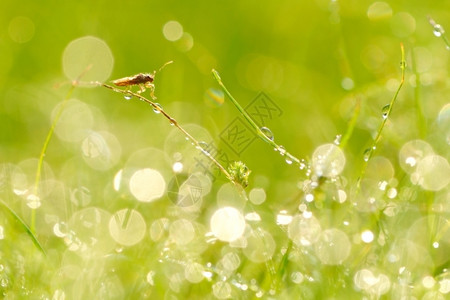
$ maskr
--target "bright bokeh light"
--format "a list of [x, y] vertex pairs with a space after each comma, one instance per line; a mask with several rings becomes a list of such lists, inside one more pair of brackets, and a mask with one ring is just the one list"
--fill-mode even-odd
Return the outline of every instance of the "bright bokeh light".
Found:
[[119, 191], [121, 189], [121, 185], [122, 179], [123, 169], [120, 169], [115, 175], [113, 181], [113, 187], [115, 191]]
[[368, 230], [364, 230], [361, 234], [361, 240], [365, 243], [371, 243], [373, 240], [374, 239], [374, 235], [372, 231]]
[[181, 173], [183, 169], [183, 164], [180, 162], [175, 162], [172, 166], [172, 170], [176, 173]]
[[193, 224], [188, 220], [184, 219], [180, 219], [175, 221], [170, 225], [169, 230], [170, 239], [178, 245], [185, 245], [189, 243], [194, 239], [195, 235], [195, 230]]
[[115, 243], [109, 232], [109, 223], [111, 219], [111, 214], [103, 209], [95, 207], [90, 207], [78, 211], [74, 213], [67, 224], [70, 229], [71, 234], [66, 234], [63, 239], [69, 250], [88, 257], [95, 256], [104, 255], [113, 249]]
[[14, 42], [19, 43], [25, 43], [31, 40], [35, 33], [35, 26], [33, 21], [27, 17], [19, 16], [12, 19], [9, 24], [8, 31], [10, 37]]
[[403, 170], [409, 174], [412, 174], [416, 169], [417, 165], [422, 158], [429, 155], [434, 154], [433, 148], [427, 142], [420, 140], [413, 140], [404, 144], [401, 148], [399, 152], [399, 163]]
[[225, 254], [221, 260], [221, 264], [224, 269], [228, 271], [233, 271], [235, 270], [240, 266], [241, 262], [240, 256], [234, 252], [229, 252]]
[[146, 230], [146, 224], [144, 219], [141, 214], [137, 211], [132, 209], [122, 209], [117, 212], [111, 216], [109, 223], [109, 231], [112, 238], [118, 243], [124, 246], [130, 246], [134, 245], [138, 243], [144, 238]]
[[391, 162], [387, 158], [380, 156], [376, 156], [371, 158], [367, 165], [365, 176], [366, 178], [370, 178], [377, 181], [389, 181], [394, 175], [394, 168]]
[[388, 3], [384, 2], [373, 2], [369, 7], [367, 11], [367, 15], [370, 21], [377, 21], [389, 18], [392, 16], [392, 9]]
[[421, 160], [418, 164], [416, 172], [417, 179], [417, 183], [424, 189], [434, 191], [438, 191], [446, 187], [450, 181], [450, 166], [448, 162], [444, 157], [436, 155], [429, 155]]
[[186, 279], [187, 280], [192, 283], [198, 283], [202, 281], [204, 277], [203, 273], [204, 269], [203, 265], [199, 264], [200, 263], [192, 262], [194, 263], [189, 263], [185, 268], [184, 274]]
[[107, 44], [102, 40], [96, 37], [90, 36], [85, 36], [71, 41], [66, 47], [64, 51], [62, 60], [64, 73], [70, 80], [93, 81], [98, 81], [103, 82], [109, 77], [112, 71], [114, 63], [112, 52]]
[[181, 24], [179, 22], [175, 21], [170, 21], [163, 25], [163, 34], [166, 39], [173, 42], [179, 40], [183, 35], [183, 28]]
[[219, 299], [225, 299], [230, 298], [232, 289], [231, 290], [231, 285], [227, 282], [223, 281], [219, 281], [214, 284], [213, 284], [212, 288], [214, 296]]
[[151, 225], [149, 230], [151, 239], [156, 242], [163, 238], [169, 227], [169, 220], [166, 218], [162, 218], [155, 220]]
[[312, 163], [313, 169], [317, 176], [330, 177], [334, 177], [338, 175], [343, 171], [346, 161], [345, 156], [343, 152], [339, 147], [334, 144], [326, 144], [318, 147], [314, 152], [312, 158]]
[[379, 296], [384, 294], [388, 292], [391, 286], [391, 283], [388, 277], [384, 274], [380, 274], [377, 276], [373, 274], [370, 270], [366, 269], [362, 269], [357, 272], [354, 276], [354, 282], [356, 287], [367, 292], [368, 293], [375, 296]]
[[211, 230], [216, 237], [220, 240], [227, 242], [231, 242], [239, 238], [243, 235], [245, 228], [245, 219], [241, 212], [236, 209], [232, 207], [224, 207], [215, 211], [211, 218], [210, 223]]
[[112, 134], [108, 132], [104, 131], [98, 132], [93, 131], [81, 142], [81, 148], [82, 156], [85, 161], [91, 168], [102, 171], [107, 170], [111, 168], [119, 161], [121, 154], [121, 146], [119, 142], [116, 137]]
[[88, 136], [94, 125], [94, 117], [89, 105], [76, 99], [72, 99], [64, 103], [58, 104], [52, 112], [52, 119], [54, 120], [57, 114], [61, 110], [61, 106], [64, 105], [64, 108], [58, 120], [58, 126], [55, 127], [55, 133], [61, 140], [69, 142], [79, 142]]
[[403, 38], [409, 36], [415, 32], [416, 28], [416, 22], [414, 17], [410, 14], [406, 12], [399, 12], [394, 15], [391, 19], [391, 29], [394, 35], [398, 37]]
[[432, 276], [426, 276], [422, 279], [422, 283], [425, 288], [430, 289], [434, 286], [436, 282]]
[[349, 256], [351, 248], [351, 244], [346, 234], [342, 231], [336, 228], [332, 228], [323, 231], [319, 239], [315, 244], [316, 254], [323, 264], [330, 265], [337, 265], [342, 263]]
[[136, 171], [131, 177], [129, 181], [129, 189], [132, 194], [138, 201], [145, 202], [151, 202], [161, 198], [164, 194], [166, 187], [166, 183], [161, 173], [153, 169], [147, 168]]
[[286, 213], [288, 212], [284, 210], [278, 213], [276, 217], [276, 223], [279, 225], [287, 225], [291, 223], [293, 218], [290, 214]]
[[321, 227], [319, 221], [313, 216], [306, 218], [302, 215], [296, 215], [292, 220], [288, 227], [288, 236], [293, 242], [299, 246], [307, 246], [311, 245], [316, 242], [319, 238], [321, 231]]
[[247, 242], [247, 246], [243, 250], [243, 251], [247, 258], [254, 262], [258, 263], [267, 261], [272, 258], [276, 247], [275, 241], [270, 233], [261, 229], [256, 229], [246, 236]]
[[252, 188], [254, 189], [250, 190], [249, 197], [250, 202], [251, 202], [256, 205], [259, 205], [263, 203], [266, 199], [266, 194], [264, 189], [262, 188]]
[[194, 44], [194, 39], [192, 35], [186, 32], [183, 32], [182, 36], [176, 42], [176, 46], [179, 51], [183, 52], [187, 52], [191, 50], [193, 48]]
[[244, 207], [246, 203], [239, 193], [238, 189], [236, 189], [235, 185], [231, 183], [226, 183], [222, 185], [217, 193], [217, 200], [216, 200], [218, 204], [219, 205], [223, 207], [228, 206], [230, 206], [238, 208], [242, 208]]

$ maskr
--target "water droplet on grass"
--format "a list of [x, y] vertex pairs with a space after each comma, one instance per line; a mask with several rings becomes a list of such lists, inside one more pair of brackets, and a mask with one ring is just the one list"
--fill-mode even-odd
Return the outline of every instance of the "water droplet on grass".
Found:
[[277, 225], [289, 225], [291, 222], [293, 217], [286, 212], [288, 211], [283, 210], [281, 211], [280, 211], [276, 218], [276, 221]]
[[209, 153], [209, 149], [208, 151], [209, 145], [205, 142], [201, 141], [197, 144], [199, 145], [196, 147], [199, 151], [200, 150], [205, 153]]
[[159, 111], [163, 109], [161, 105], [159, 103], [155, 103], [155, 106], [159, 107], [161, 109], [159, 110], [155, 107], [153, 107], [153, 111], [157, 114], [161, 113], [161, 111]]
[[302, 273], [298, 272], [293, 272], [290, 277], [291, 277], [291, 279], [294, 283], [299, 284], [304, 280], [304, 277]]
[[366, 162], [370, 159], [372, 152], [372, 148], [368, 148], [364, 151], [363, 156], [364, 161], [366, 161]]
[[320, 177], [322, 176], [327, 177], [334, 177], [338, 175], [343, 171], [345, 164], [346, 160], [343, 151], [339, 147], [332, 143], [322, 145], [315, 149], [312, 159], [312, 164], [315, 174]]
[[382, 109], [382, 115], [383, 119], [386, 119], [388, 117], [390, 109], [390, 104], [385, 105]]
[[210, 220], [210, 224], [211, 230], [218, 239], [226, 242], [230, 242], [235, 240], [239, 238], [243, 235], [245, 227], [245, 220], [243, 215], [236, 209], [232, 207], [224, 207], [217, 210], [212, 216]]
[[214, 296], [219, 299], [226, 299], [230, 297], [231, 295], [231, 287], [229, 283], [227, 282], [221, 281], [219, 281], [214, 284], [213, 284], [212, 288]]
[[439, 24], [435, 24], [433, 27], [433, 34], [437, 37], [441, 37], [445, 32], [444, 28]]
[[132, 95], [126, 94], [125, 96], [124, 94], [124, 99], [127, 100], [128, 100], [132, 99]]
[[280, 145], [280, 146], [277, 147], [279, 148], [274, 149], [280, 153], [280, 155], [284, 156], [286, 154], [286, 150], [284, 146]]
[[296, 158], [292, 155], [290, 153], [286, 153], [286, 157], [285, 160], [287, 164], [291, 165]]
[[342, 136], [343, 135], [340, 134], [336, 135], [334, 142], [335, 145], [339, 145], [341, 142]]
[[36, 209], [40, 207], [41, 206], [41, 202], [39, 197], [37, 195], [31, 194], [27, 196], [27, 206], [32, 209]]
[[267, 127], [261, 127], [260, 129], [263, 134], [269, 139], [273, 141], [274, 139], [274, 135], [271, 130]]

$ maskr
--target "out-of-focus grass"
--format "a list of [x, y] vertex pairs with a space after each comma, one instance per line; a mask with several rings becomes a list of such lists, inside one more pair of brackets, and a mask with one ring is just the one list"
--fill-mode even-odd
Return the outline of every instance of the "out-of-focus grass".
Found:
[[[450, 2], [396, 1], [236, 1], [226, 2], [136, 1], [132, 3], [114, 2], [5, 1], [0, 5], [0, 198], [13, 212], [0, 208], [0, 292], [4, 298], [54, 299], [193, 298], [250, 298], [259, 297], [316, 299], [321, 298], [445, 298], [449, 293], [449, 170], [449, 52], [444, 41], [433, 34], [427, 15], [446, 30], [449, 26]], [[214, 167], [202, 169], [209, 161], [149, 106], [103, 89], [76, 87], [48, 145], [37, 189], [41, 206], [34, 211], [33, 187], [39, 154], [57, 110], [71, 86], [63, 70], [63, 55], [70, 42], [87, 35], [103, 40], [114, 57], [114, 68], [106, 81], [143, 72], [151, 72], [170, 59], [175, 62], [158, 74], [155, 81], [158, 103], [200, 142], [215, 142], [210, 151], [222, 162], [241, 160], [252, 170], [245, 201]], [[234, 119], [243, 117], [221, 93], [210, 71], [217, 68], [230, 91], [243, 107], [254, 105], [263, 91], [282, 113], [263, 119], [277, 143], [298, 157], [314, 162], [316, 149], [335, 140], [336, 135], [344, 134], [345, 169], [335, 177], [319, 176], [313, 163], [311, 174], [286, 160], [257, 138], [237, 155], [225, 140]], [[401, 78], [399, 44], [405, 44], [407, 65], [404, 84], [362, 178], [363, 152], [372, 145], [382, 119], [382, 108], [392, 99]], [[221, 221], [224, 228], [233, 228], [246, 216], [244, 238], [230, 242], [211, 225], [212, 219]], [[150, 195], [132, 189], [162, 180], [167, 186], [159, 199], [146, 203]], [[21, 223], [31, 223], [36, 212], [35, 234], [48, 256], [42, 255]], [[175, 42], [163, 28], [170, 20], [182, 25], [184, 36]], [[189, 185], [202, 187], [183, 200], [201, 199], [191, 207], [177, 196], [187, 193], [181, 182], [190, 177]], [[227, 219], [220, 216], [223, 207], [234, 207]], [[360, 179], [361, 190], [354, 189]]]

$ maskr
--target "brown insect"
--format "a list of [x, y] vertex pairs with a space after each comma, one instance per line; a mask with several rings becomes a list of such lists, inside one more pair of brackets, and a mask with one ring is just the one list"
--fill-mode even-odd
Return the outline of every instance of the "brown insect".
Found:
[[[153, 83], [155, 76], [157, 72], [155, 71], [152, 73], [140, 73], [133, 76], [121, 78], [119, 79], [113, 80], [112, 83], [117, 86], [122, 86], [129, 87], [137, 85], [140, 89], [138, 92], [139, 94], [145, 92], [147, 88], [150, 89], [150, 92], [153, 98], [153, 93], [155, 87]], [[158, 72], [167, 65], [173, 62], [169, 61], [159, 68]]]

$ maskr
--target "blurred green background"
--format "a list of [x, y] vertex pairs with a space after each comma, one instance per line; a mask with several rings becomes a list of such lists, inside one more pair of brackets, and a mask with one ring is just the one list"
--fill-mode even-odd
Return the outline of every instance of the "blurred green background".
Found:
[[[53, 85], [66, 82], [62, 70], [62, 55], [66, 46], [74, 39], [90, 35], [104, 40], [111, 49], [114, 59], [114, 66], [109, 80], [142, 72], [152, 72], [171, 59], [175, 62], [157, 76], [157, 94], [164, 107], [181, 101], [188, 109], [172, 113], [181, 123], [196, 123], [205, 127], [215, 139], [238, 113], [228, 101], [220, 107], [210, 107], [205, 99], [205, 92], [216, 85], [210, 73], [212, 68], [216, 68], [235, 97], [245, 107], [263, 90], [283, 110], [282, 117], [268, 124], [276, 136], [276, 140], [298, 156], [309, 156], [316, 145], [334, 140], [334, 136], [345, 131], [353, 104], [342, 100], [351, 93], [373, 89], [376, 96], [363, 106], [377, 110], [390, 100], [391, 93], [382, 94], [388, 79], [399, 79], [400, 42], [404, 42], [408, 53], [415, 47], [425, 47], [425, 58], [437, 80], [446, 82], [442, 72], [448, 71], [448, 60], [441, 40], [434, 37], [427, 19], [427, 14], [444, 24], [449, 18], [449, 1], [390, 1], [369, 13], [373, 1], [332, 1], [319, 0], [270, 2], [250, 1], [134, 1], [130, 3], [111, 1], [98, 1], [94, 2], [72, 1], [63, 3], [48, 1], [1, 1], [1, 62], [0, 71], [1, 119], [1, 142], [0, 155], [7, 161], [17, 161], [29, 156], [36, 156], [50, 124], [50, 112], [68, 89], [67, 85], [56, 89]], [[98, 90], [75, 91], [74, 97], [100, 109], [117, 134], [126, 153], [144, 145], [159, 146], [148, 135], [148, 129], [155, 120], [140, 104], [127, 105], [115, 95]], [[256, 172], [284, 172], [284, 165], [268, 163], [277, 159], [257, 140], [241, 157]], [[177, 21], [192, 38], [193, 46], [167, 40], [163, 34], [163, 25], [172, 20]], [[358, 153], [371, 135], [366, 132], [357, 131], [351, 144], [352, 150]], [[442, 106], [439, 99], [434, 99], [434, 105], [427, 102], [430, 115]], [[26, 17], [22, 27], [13, 22], [18, 17]], [[350, 88], [342, 88], [342, 81], [351, 78]], [[398, 105], [411, 106], [411, 99], [405, 99]], [[164, 120], [158, 120], [157, 127], [165, 127]], [[49, 153], [48, 159], [55, 159], [54, 153]], [[415, 135], [414, 128], [410, 128], [409, 135]], [[13, 34], [20, 36], [14, 40]]]
[[[328, 1], [324, 0], [296, 1], [20, 1], [2, 0], [0, 4], [0, 162], [2, 166], [1, 197], [29, 224], [30, 210], [7, 191], [12, 164], [20, 166], [31, 185], [34, 179], [35, 169], [38, 157], [58, 107], [70, 90], [72, 78], [67, 78], [65, 68], [87, 68], [76, 60], [63, 63], [63, 56], [71, 42], [88, 35], [102, 40], [107, 49], [98, 60], [98, 72], [106, 74], [106, 78], [87, 77], [91, 80], [111, 80], [143, 72], [152, 72], [168, 61], [174, 62], [156, 74], [155, 84], [158, 101], [169, 114], [201, 141], [214, 144], [232, 160], [242, 160], [252, 171], [249, 188], [263, 187], [268, 197], [259, 212], [265, 218], [284, 210], [292, 212], [299, 204], [304, 173], [287, 163], [263, 141], [256, 139], [238, 155], [221, 138], [225, 129], [240, 115], [229, 100], [220, 95], [219, 88], [211, 73], [213, 68], [219, 72], [224, 83], [242, 106], [247, 107], [263, 91], [282, 112], [263, 124], [271, 129], [276, 141], [297, 157], [309, 159], [317, 146], [333, 142], [336, 136], [345, 134], [357, 104], [361, 107], [354, 131], [345, 149], [346, 162], [342, 183], [348, 190], [354, 186], [362, 167], [364, 150], [369, 147], [381, 121], [381, 108], [391, 100], [400, 81], [401, 42], [405, 46], [407, 65], [405, 81], [376, 153], [389, 159], [399, 182], [411, 185], [398, 163], [398, 151], [405, 142], [420, 138], [432, 144], [435, 152], [448, 160], [450, 135], [446, 126], [438, 123], [438, 115], [448, 118], [448, 100], [450, 96], [449, 53], [443, 40], [436, 37], [427, 17], [431, 17], [445, 28], [450, 28], [450, 1]], [[53, 209], [61, 220], [68, 221], [79, 208], [72, 200], [73, 192], [92, 199], [90, 204], [111, 212], [124, 207], [137, 207], [149, 222], [165, 216], [177, 218], [166, 199], [149, 205], [135, 204], [125, 196], [111, 193], [114, 175], [124, 166], [140, 160], [161, 161], [161, 172], [170, 173], [178, 149], [191, 148], [186, 142], [174, 142], [180, 135], [161, 115], [154, 114], [149, 106], [135, 100], [125, 101], [122, 95], [103, 88], [80, 86], [69, 97], [83, 102], [69, 102], [73, 109], [63, 114], [49, 145], [45, 158], [44, 178], [59, 179], [65, 186], [59, 193], [65, 201], [52, 200], [58, 208], [44, 207], [37, 211], [37, 235], [56, 262], [51, 271], [39, 264], [32, 271], [47, 270], [37, 281], [44, 282], [44, 275], [56, 276], [60, 261], [77, 261], [64, 253], [66, 246], [52, 235]], [[94, 266], [101, 273], [113, 265], [123, 272], [122, 284], [131, 288], [115, 292], [120, 296], [141, 291], [127, 264], [136, 268], [156, 264], [157, 250], [138, 245], [119, 258]], [[109, 133], [113, 164], [82, 160], [85, 144], [71, 136], [78, 129]], [[213, 169], [215, 175], [211, 195], [207, 196], [198, 221], [206, 226], [213, 210], [217, 207], [214, 194], [226, 180]], [[399, 227], [399, 236], [418, 215], [427, 214], [422, 204], [415, 202], [415, 217], [405, 214], [404, 218], [391, 224]], [[278, 250], [286, 242], [284, 231], [268, 221], [263, 227], [273, 233]], [[353, 216], [357, 221], [355, 227], [377, 227], [375, 217]], [[210, 289], [201, 284], [188, 290], [193, 297], [209, 293]], [[339, 286], [341, 279], [351, 286], [353, 273], [346, 280], [336, 276], [336, 282], [321, 282], [326, 286]], [[242, 267], [242, 274], [256, 274], [265, 267], [259, 265], [248, 269]], [[204, 255], [214, 260], [220, 247], [212, 245]], [[320, 269], [324, 277], [342, 274], [335, 268]], [[448, 186], [439, 196], [448, 213]], [[412, 192], [414, 199], [430, 199], [429, 192]], [[132, 156], [138, 151], [149, 147], [156, 148], [148, 152], [149, 157]], [[321, 294], [321, 287], [302, 296], [311, 299]], [[97, 53], [95, 48], [80, 48], [78, 53]], [[104, 63], [109, 50], [112, 55], [114, 65]], [[443, 249], [436, 264], [447, 263]], [[343, 213], [338, 207], [330, 206], [327, 212]], [[197, 157], [192, 153], [191, 161], [185, 162], [185, 166], [193, 165]], [[333, 223], [322, 216], [323, 228]], [[11, 226], [21, 233], [20, 226], [10, 221]], [[165, 290], [161, 290], [147, 295], [163, 295]], [[53, 291], [58, 287], [50, 284], [46, 291]], [[147, 250], [154, 258], [143, 258]], [[385, 169], [371, 169], [374, 174]], [[96, 292], [84, 291], [86, 297]], [[387, 261], [381, 268], [389, 268]], [[157, 283], [164, 286], [164, 278]]]

